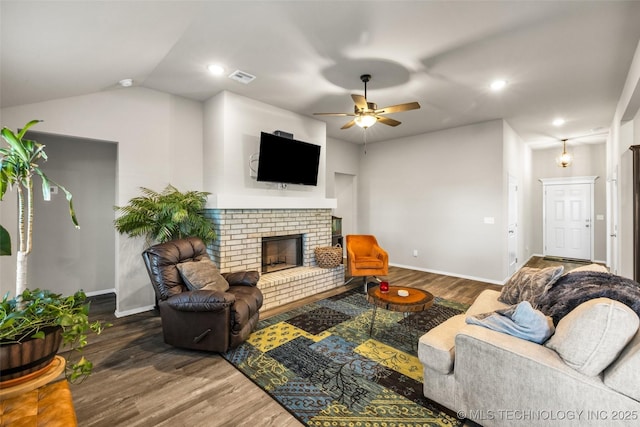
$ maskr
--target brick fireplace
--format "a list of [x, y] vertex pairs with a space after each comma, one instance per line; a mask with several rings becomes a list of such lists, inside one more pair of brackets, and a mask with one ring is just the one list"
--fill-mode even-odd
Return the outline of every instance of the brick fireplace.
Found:
[[[263, 309], [268, 309], [331, 289], [344, 285], [344, 265], [330, 269], [318, 268], [313, 250], [319, 246], [331, 246], [331, 209], [315, 208], [313, 209], [207, 209], [205, 214], [215, 222], [218, 239], [208, 248], [210, 254], [222, 272], [230, 272], [246, 270], [256, 270], [262, 272], [258, 286], [264, 294], [264, 302]], [[302, 243], [302, 255], [301, 266], [267, 273], [262, 271], [262, 237], [289, 236], [300, 235]]]

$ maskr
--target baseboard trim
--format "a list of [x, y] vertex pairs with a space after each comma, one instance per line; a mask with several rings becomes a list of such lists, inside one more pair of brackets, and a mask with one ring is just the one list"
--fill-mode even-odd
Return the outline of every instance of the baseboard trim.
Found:
[[402, 268], [443, 275], [465, 279], [479, 281], [491, 284], [499, 285], [503, 285], [504, 283], [503, 281], [495, 280], [484, 278], [472, 276], [463, 275], [455, 273], [430, 269], [426, 269], [408, 265], [389, 263], [389, 265]]
[[140, 307], [138, 308], [124, 311], [120, 311], [116, 310], [113, 314], [118, 318], [124, 317], [141, 313], [153, 310], [155, 309], [155, 305], [152, 305], [148, 306]]
[[91, 297], [96, 296], [108, 294], [115, 294], [117, 295], [115, 288], [110, 288], [112, 289], [107, 289], [103, 290], [86, 292], [85, 293], [87, 297]]

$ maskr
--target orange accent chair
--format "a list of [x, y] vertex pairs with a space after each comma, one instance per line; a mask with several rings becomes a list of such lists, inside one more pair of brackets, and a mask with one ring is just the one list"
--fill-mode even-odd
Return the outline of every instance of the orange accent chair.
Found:
[[348, 283], [355, 277], [363, 277], [364, 287], [365, 294], [367, 291], [367, 277], [372, 276], [379, 281], [377, 275], [384, 276], [388, 275], [388, 254], [383, 248], [379, 246], [376, 238], [372, 235], [346, 235], [346, 244], [348, 273], [351, 277], [347, 283]]

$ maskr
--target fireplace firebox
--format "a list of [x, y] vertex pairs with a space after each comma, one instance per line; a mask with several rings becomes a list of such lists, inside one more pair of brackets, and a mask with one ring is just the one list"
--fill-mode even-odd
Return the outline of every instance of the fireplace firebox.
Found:
[[270, 273], [296, 267], [303, 265], [303, 234], [292, 235], [265, 237], [262, 238], [262, 273]]

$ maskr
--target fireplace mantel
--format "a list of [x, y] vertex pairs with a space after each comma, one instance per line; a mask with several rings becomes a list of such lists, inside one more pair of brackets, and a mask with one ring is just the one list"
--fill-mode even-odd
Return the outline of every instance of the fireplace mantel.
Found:
[[272, 196], [254, 196], [227, 194], [213, 194], [209, 196], [206, 208], [209, 209], [335, 209], [337, 206], [337, 199], [310, 197], [298, 197], [276, 194]]

